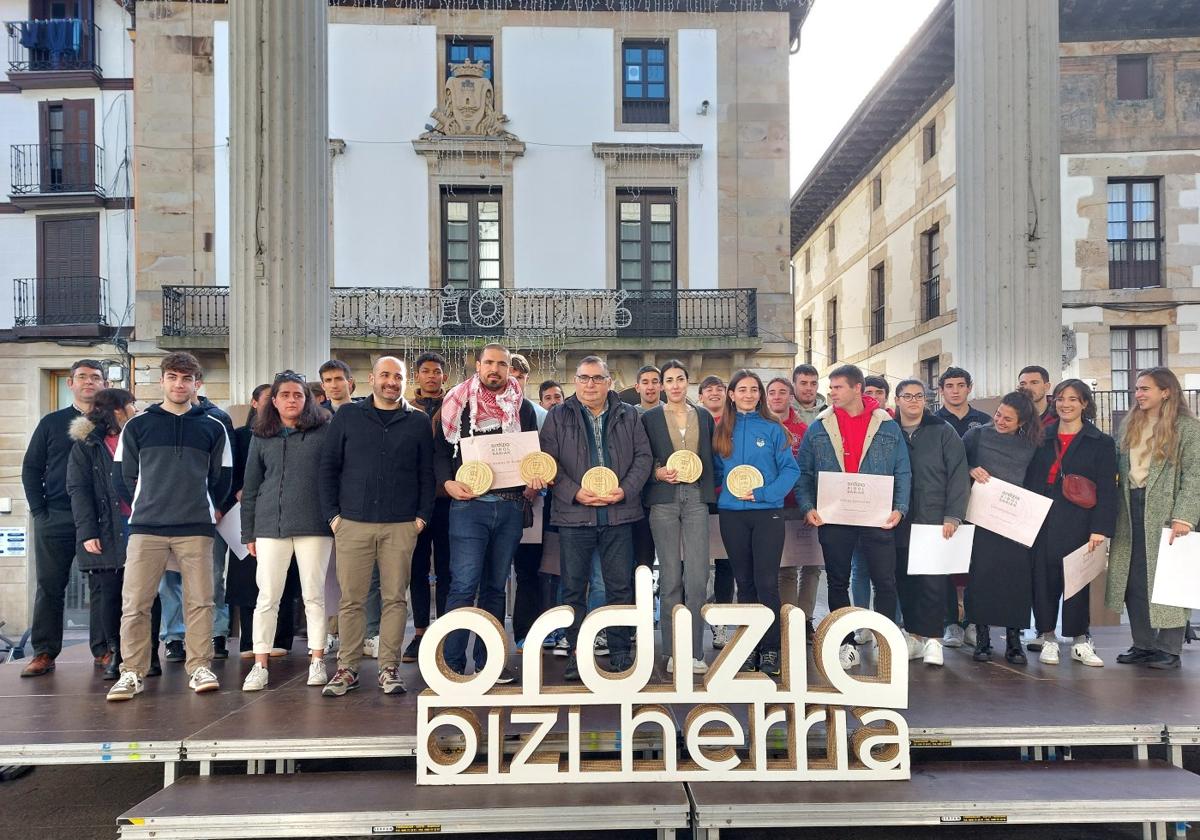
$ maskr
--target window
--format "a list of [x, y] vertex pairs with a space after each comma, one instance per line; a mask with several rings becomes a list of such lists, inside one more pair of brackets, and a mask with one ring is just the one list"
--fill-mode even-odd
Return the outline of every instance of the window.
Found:
[[828, 301], [827, 307], [826, 324], [826, 328], [828, 344], [827, 347], [828, 363], [832, 364], [837, 362], [838, 356], [837, 349], [838, 345], [837, 340], [837, 327], [838, 305], [837, 298], [835, 297]]
[[1122, 56], [1117, 58], [1117, 100], [1143, 100], [1149, 98], [1149, 58], [1145, 56]]
[[877, 209], [881, 207], [883, 199], [882, 190], [882, 175], [876, 175], [872, 180], [871, 188], [872, 190], [872, 208]]
[[444, 188], [442, 198], [443, 286], [465, 289], [499, 289], [501, 285], [501, 196], [498, 189], [476, 191], [458, 188]]
[[812, 263], [811, 247], [805, 250], [804, 259], [804, 267], [806, 275], [811, 275]]
[[468, 62], [481, 63], [485, 66], [484, 77], [493, 80], [493, 41], [489, 38], [468, 38], [453, 36], [446, 39], [446, 77], [450, 78], [453, 66]]
[[1110, 349], [1112, 390], [1121, 394], [1114, 394], [1114, 410], [1129, 410], [1129, 397], [1135, 384], [1137, 371], [1163, 364], [1161, 348], [1161, 333], [1158, 327], [1137, 327], [1133, 328], [1112, 328], [1110, 335]]
[[809, 365], [813, 364], [813, 318], [810, 316], [804, 319], [804, 363]]
[[622, 122], [630, 124], [670, 123], [670, 114], [668, 48], [668, 41], [624, 41], [622, 48]]
[[1110, 288], [1117, 289], [1154, 287], [1161, 285], [1158, 224], [1159, 212], [1158, 183], [1156, 179], [1143, 180], [1110, 180], [1108, 184], [1107, 207], [1107, 234], [1109, 254], [1109, 276]]
[[941, 262], [940, 245], [940, 228], [936, 225], [921, 234], [921, 253], [922, 265], [920, 297], [921, 303], [921, 321], [928, 321], [940, 315], [940, 266]]
[[883, 342], [885, 338], [885, 266], [881, 264], [871, 269], [870, 324], [870, 344], [874, 345]]
[[835, 223], [831, 223], [827, 229], [827, 247], [829, 252], [833, 252], [836, 248], [836, 234]]
[[937, 391], [937, 383], [940, 376], [940, 363], [938, 355], [921, 360], [920, 364], [921, 368], [921, 378], [925, 383], [928, 390]]
[[937, 151], [937, 133], [936, 122], [930, 122], [922, 130], [923, 161], [927, 162], [935, 156]]
[[618, 288], [629, 292], [672, 291], [676, 288], [676, 197], [674, 192], [650, 191], [618, 193], [618, 239], [617, 244]]

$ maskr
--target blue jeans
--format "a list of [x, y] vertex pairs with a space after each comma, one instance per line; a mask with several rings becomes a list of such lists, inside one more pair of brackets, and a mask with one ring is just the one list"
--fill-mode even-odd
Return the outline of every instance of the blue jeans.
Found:
[[160, 635], [162, 642], [183, 641], [185, 633], [185, 624], [183, 619], [182, 602], [182, 577], [179, 572], [169, 570], [164, 573], [159, 585], [159, 595], [162, 608], [162, 617]]
[[591, 561], [591, 571], [588, 590], [587, 608], [589, 612], [605, 605], [606, 594], [599, 551], [593, 551]]
[[[574, 609], [574, 620], [568, 631], [568, 639], [573, 653], [576, 648], [580, 626], [587, 612], [587, 591], [593, 568], [593, 554], [598, 551], [605, 594], [605, 605], [633, 605], [633, 577], [632, 527], [629, 523], [615, 526], [591, 527], [560, 527], [561, 567], [564, 603]], [[626, 626], [615, 626], [606, 629], [608, 643], [612, 656], [625, 656], [630, 650], [630, 628]]]
[[[513, 558], [520, 541], [523, 525], [523, 503], [518, 501], [476, 499], [469, 501], [452, 500], [449, 517], [451, 581], [446, 611], [475, 605], [478, 593], [478, 606], [496, 618], [503, 627], [505, 616], [505, 590]], [[457, 631], [446, 639], [444, 654], [447, 665], [458, 673], [465, 673], [468, 631]], [[486, 650], [482, 644], [476, 643], [473, 656], [476, 670], [481, 670], [486, 662]]]
[[230, 613], [226, 598], [225, 576], [226, 572], [226, 560], [229, 549], [224, 539], [218, 534], [214, 533], [213, 546], [214, 579], [213, 594], [214, 607], [213, 616], [213, 637], [228, 637], [230, 629]]

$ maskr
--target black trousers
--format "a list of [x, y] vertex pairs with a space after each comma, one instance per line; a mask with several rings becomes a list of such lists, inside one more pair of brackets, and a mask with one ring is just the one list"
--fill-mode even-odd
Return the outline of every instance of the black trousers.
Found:
[[[94, 571], [88, 573], [89, 585], [95, 593], [96, 615], [102, 632], [107, 641], [110, 651], [119, 656], [120, 652], [120, 628], [122, 605], [123, 569]], [[151, 613], [151, 648], [156, 654], [159, 641], [162, 608], [160, 600], [156, 594]]]
[[436, 579], [436, 617], [445, 614], [451, 579], [449, 524], [450, 498], [437, 498], [431, 522], [419, 535], [412, 555], [410, 587], [412, 614], [415, 629], [426, 629], [431, 622], [431, 588], [429, 584], [431, 565]]
[[655, 561], [655, 550], [652, 531], [649, 522], [649, 509], [646, 508], [642, 519], [633, 522], [633, 548], [634, 570], [639, 566], [653, 566]]
[[61, 652], [64, 626], [65, 594], [76, 549], [74, 520], [70, 510], [48, 509], [45, 514], [34, 519], [34, 535], [36, 588], [31, 635], [31, 641], [34, 655], [46, 654], [55, 659]]
[[740, 602], [744, 604], [759, 603], [771, 609], [775, 619], [760, 644], [760, 649], [779, 652], [780, 648], [780, 597], [778, 579], [785, 537], [785, 528], [780, 509], [766, 510], [720, 510], [719, 517], [722, 540], [729, 554]]
[[543, 585], [539, 573], [543, 551], [542, 544], [519, 544], [514, 557], [514, 567], [516, 579], [516, 587], [512, 619], [513, 637], [516, 641], [524, 639], [533, 623], [543, 611]]
[[713, 603], [728, 604], [734, 603], [735, 595], [735, 582], [733, 568], [729, 559], [714, 559], [714, 588]]
[[[1049, 546], [1042, 543], [1047, 538], [1045, 528], [1032, 552], [1032, 589], [1034, 624], [1038, 634], [1050, 633], [1055, 631], [1059, 616], [1059, 604], [1064, 591], [1064, 576], [1061, 550], [1054, 550], [1052, 538]], [[1062, 602], [1062, 634], [1069, 638], [1088, 634], [1090, 625], [1090, 585], [1085, 585], [1082, 590]]]
[[827, 579], [829, 608], [831, 612], [851, 605], [849, 586], [851, 563], [856, 547], [867, 564], [874, 593], [874, 610], [894, 620], [898, 598], [896, 584], [896, 549], [893, 531], [880, 528], [838, 525], [822, 525], [817, 532], [824, 556]]
[[[301, 593], [297, 561], [293, 555], [286, 577], [280, 601], [273, 647], [290, 651], [294, 643], [297, 630], [297, 612], [304, 616], [302, 608], [298, 604], [298, 599]], [[253, 651], [252, 629], [255, 606], [238, 605], [239, 629], [239, 652]], [[313, 649], [323, 649], [326, 639], [309, 639], [308, 648]]]
[[948, 588], [953, 593], [953, 587], [947, 575], [908, 575], [909, 548], [897, 546], [896, 551], [896, 576], [897, 592], [903, 614], [904, 628], [911, 633], [928, 638], [939, 638], [943, 632], [944, 595]]
[[90, 573], [85, 576], [88, 588], [89, 612], [89, 644], [94, 656], [101, 656], [110, 650], [109, 638], [106, 634], [104, 618], [101, 613], [99, 584]]
[[1177, 656], [1181, 654], [1186, 634], [1186, 626], [1170, 628], [1153, 628], [1150, 616], [1150, 589], [1145, 536], [1145, 489], [1136, 488], [1130, 490], [1130, 504], [1132, 543], [1129, 575], [1126, 586], [1125, 602], [1129, 618], [1133, 646], [1145, 650], [1156, 650]]

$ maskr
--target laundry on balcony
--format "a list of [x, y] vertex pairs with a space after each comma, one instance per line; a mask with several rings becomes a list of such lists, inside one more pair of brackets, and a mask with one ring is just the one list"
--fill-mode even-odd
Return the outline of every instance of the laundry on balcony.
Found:
[[26, 49], [47, 55], [52, 63], [57, 63], [66, 59], [73, 60], [78, 56], [83, 36], [81, 19], [68, 19], [28, 20], [9, 24], [10, 33], [15, 26], [19, 31], [19, 44]]

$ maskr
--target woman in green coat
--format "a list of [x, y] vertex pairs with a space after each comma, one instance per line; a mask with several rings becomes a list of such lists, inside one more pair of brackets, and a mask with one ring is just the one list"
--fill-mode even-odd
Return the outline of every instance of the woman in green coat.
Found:
[[1190, 534], [1200, 519], [1200, 425], [1183, 401], [1180, 383], [1173, 372], [1161, 366], [1140, 372], [1134, 392], [1136, 407], [1131, 411], [1121, 430], [1118, 462], [1119, 478], [1118, 519], [1110, 550], [1106, 598], [1109, 608], [1119, 612], [1123, 604], [1128, 610], [1133, 646], [1116, 658], [1119, 664], [1144, 664], [1162, 670], [1178, 668], [1189, 610], [1151, 602], [1161, 531], [1164, 527], [1171, 529], [1172, 539]]

